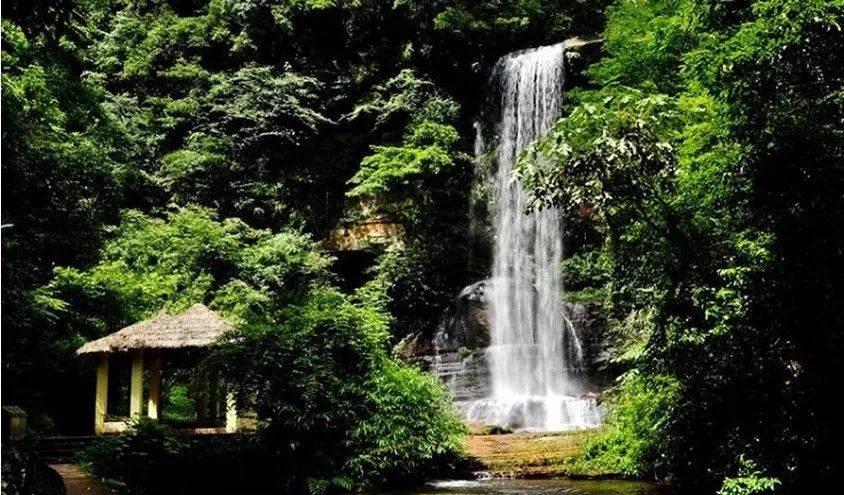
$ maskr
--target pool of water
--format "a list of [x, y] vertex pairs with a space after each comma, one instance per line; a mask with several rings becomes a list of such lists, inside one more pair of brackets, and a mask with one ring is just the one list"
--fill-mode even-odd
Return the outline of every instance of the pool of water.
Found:
[[630, 481], [554, 480], [489, 479], [467, 481], [463, 480], [434, 482], [421, 489], [401, 492], [391, 492], [391, 495], [519, 495], [624, 495], [666, 495], [670, 493], [665, 485], [651, 483]]

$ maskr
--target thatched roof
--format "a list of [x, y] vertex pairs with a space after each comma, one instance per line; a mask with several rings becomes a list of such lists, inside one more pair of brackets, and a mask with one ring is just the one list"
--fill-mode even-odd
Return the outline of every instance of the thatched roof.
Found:
[[153, 350], [198, 348], [210, 346], [224, 333], [232, 329], [233, 325], [202, 304], [195, 304], [187, 310], [175, 316], [162, 312], [149, 319], [134, 324], [107, 336], [87, 343], [77, 350], [77, 354], [125, 352], [131, 350]]

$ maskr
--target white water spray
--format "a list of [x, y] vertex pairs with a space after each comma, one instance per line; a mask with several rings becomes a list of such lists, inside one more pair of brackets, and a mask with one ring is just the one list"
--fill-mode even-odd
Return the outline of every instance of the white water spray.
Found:
[[489, 312], [491, 327], [491, 344], [487, 351], [490, 359], [493, 397], [470, 403], [466, 412], [469, 420], [489, 424], [502, 424], [521, 429], [538, 430], [563, 430], [589, 427], [599, 424], [600, 415], [594, 400], [581, 397], [580, 383], [569, 375], [569, 367], [578, 364], [582, 351], [573, 327], [568, 325], [562, 300], [563, 286], [561, 271], [563, 230], [559, 210], [547, 209], [526, 214], [529, 199], [518, 181], [513, 180], [512, 173], [517, 156], [528, 145], [547, 134], [560, 115], [563, 96], [564, 68], [564, 44], [558, 44], [505, 55], [496, 64], [491, 81], [500, 96], [500, 119], [497, 124], [498, 141], [495, 145], [497, 170], [491, 178], [495, 235], [493, 274], [489, 297]]

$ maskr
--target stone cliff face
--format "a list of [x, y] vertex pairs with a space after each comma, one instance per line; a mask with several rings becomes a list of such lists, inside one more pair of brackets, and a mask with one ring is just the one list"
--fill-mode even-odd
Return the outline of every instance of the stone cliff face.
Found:
[[430, 331], [410, 335], [401, 341], [397, 347], [399, 354], [408, 361], [416, 362], [439, 376], [447, 385], [455, 401], [459, 402], [485, 397], [490, 394], [489, 367], [484, 349], [490, 344], [490, 328], [487, 313], [485, 293], [487, 280], [465, 287], [444, 312], [438, 326]]
[[[490, 331], [485, 290], [490, 282], [485, 280], [465, 287], [444, 312], [438, 326], [430, 331], [408, 335], [398, 345], [396, 351], [406, 360], [417, 363], [439, 376], [447, 385], [454, 400], [458, 403], [489, 397], [491, 393], [490, 369], [486, 349], [490, 343]], [[581, 363], [570, 363], [568, 373], [580, 378], [586, 392], [599, 392], [605, 383], [604, 368], [607, 359], [609, 343], [607, 338], [606, 321], [598, 304], [566, 303], [565, 307], [567, 322], [573, 327], [583, 350], [583, 357]]]
[[599, 37], [594, 36], [592, 37], [579, 37], [571, 38], [565, 41], [565, 48], [566, 78], [565, 89], [577, 87], [585, 87], [589, 85], [589, 81], [588, 77], [585, 73], [585, 69], [600, 58], [603, 46], [603, 39]]

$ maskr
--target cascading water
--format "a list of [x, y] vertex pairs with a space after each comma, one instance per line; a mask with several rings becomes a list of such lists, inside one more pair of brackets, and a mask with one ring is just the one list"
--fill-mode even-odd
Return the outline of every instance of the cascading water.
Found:
[[492, 397], [468, 403], [467, 416], [470, 421], [535, 430], [562, 430], [589, 427], [599, 423], [600, 415], [594, 399], [582, 398], [579, 383], [568, 372], [582, 353], [574, 330], [567, 322], [562, 298], [563, 286], [561, 271], [563, 230], [559, 211], [550, 208], [527, 214], [528, 197], [512, 173], [517, 156], [526, 146], [547, 133], [560, 116], [563, 94], [565, 48], [563, 43], [505, 55], [496, 64], [491, 81], [500, 97], [500, 119], [497, 124], [498, 141], [494, 150], [498, 170], [490, 177], [493, 202], [495, 236], [493, 276], [489, 289], [489, 308], [491, 343], [487, 350], [491, 369]]

